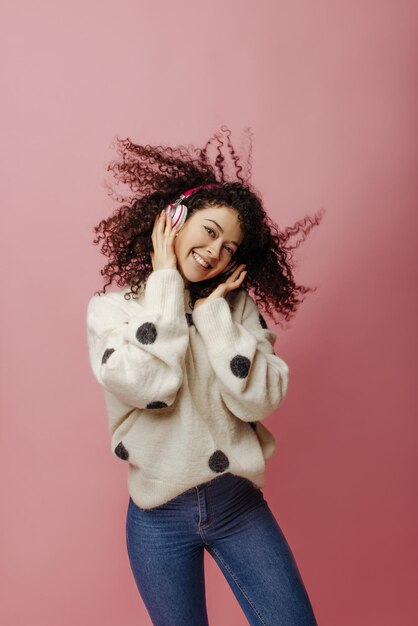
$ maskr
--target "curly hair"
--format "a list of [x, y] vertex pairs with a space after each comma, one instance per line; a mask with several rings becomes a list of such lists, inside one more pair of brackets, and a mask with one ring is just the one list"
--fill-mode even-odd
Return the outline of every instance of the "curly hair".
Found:
[[[229, 206], [237, 211], [244, 237], [243, 242], [234, 254], [235, 263], [246, 263], [247, 274], [239, 289], [251, 290], [258, 306], [274, 319], [274, 310], [288, 322], [302, 301], [297, 296], [318, 289], [296, 284], [292, 273], [293, 265], [292, 249], [298, 247], [314, 225], [319, 223], [323, 212], [322, 208], [312, 219], [308, 217], [281, 232], [267, 214], [259, 194], [250, 182], [252, 145], [250, 140], [247, 163], [243, 166], [230, 140], [231, 131], [223, 125], [221, 131], [213, 134], [202, 150], [192, 145], [172, 147], [134, 144], [129, 138], [123, 140], [116, 136], [115, 146], [122, 159], [110, 162], [107, 168], [119, 183], [127, 184], [132, 194], [127, 196], [117, 196], [111, 185], [106, 184], [110, 196], [120, 204], [111, 216], [94, 226], [95, 238], [92, 242], [97, 246], [102, 239], [101, 252], [110, 259], [100, 273], [109, 280], [97, 294], [106, 293], [106, 287], [115, 282], [120, 287], [129, 286], [130, 291], [124, 294], [126, 299], [135, 298], [144, 287], [148, 277], [153, 270], [150, 253], [154, 251], [151, 236], [157, 214], [170, 203], [174, 202], [185, 190], [215, 182], [222, 186], [198, 189], [182, 202], [187, 206], [189, 216], [200, 209], [216, 204]], [[209, 279], [190, 283], [190, 305], [193, 310], [196, 299], [206, 297], [226, 278], [218, 275]], [[212, 164], [210, 153], [216, 140], [216, 155]], [[302, 237], [292, 246], [289, 240], [300, 233]], [[226, 133], [226, 143], [229, 153], [225, 156], [222, 149], [225, 145], [223, 133]], [[226, 295], [232, 299], [238, 290], [234, 290]]]

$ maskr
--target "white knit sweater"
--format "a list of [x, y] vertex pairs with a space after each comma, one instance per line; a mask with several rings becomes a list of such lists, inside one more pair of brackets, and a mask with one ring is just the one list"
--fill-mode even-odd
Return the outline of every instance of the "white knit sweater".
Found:
[[258, 487], [264, 487], [265, 462], [275, 451], [276, 439], [260, 421], [273, 412], [286, 396], [289, 374], [288, 365], [273, 352], [277, 333], [268, 328], [254, 301], [244, 289], [237, 289], [222, 297], [203, 303], [192, 311], [188, 306], [189, 292], [178, 269], [160, 269], [151, 273], [138, 299], [124, 299], [129, 287], [91, 297], [87, 309], [87, 339], [91, 368], [96, 379], [103, 386], [110, 428], [112, 452], [128, 464], [128, 491], [135, 503], [145, 509], [160, 506], [185, 490], [228, 472], [245, 477]]

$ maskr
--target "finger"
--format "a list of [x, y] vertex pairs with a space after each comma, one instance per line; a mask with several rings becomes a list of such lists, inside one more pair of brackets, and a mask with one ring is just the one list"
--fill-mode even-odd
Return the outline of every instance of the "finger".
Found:
[[234, 273], [238, 273], [244, 269], [245, 267], [245, 263], [243, 263], [239, 265], [234, 269]]
[[232, 286], [233, 284], [235, 287], [240, 285], [242, 283], [245, 278], [247, 274], [247, 270], [245, 270], [241, 272], [240, 276], [238, 276], [238, 278], [232, 282]]
[[159, 213], [159, 218], [157, 223], [156, 224], [156, 232], [155, 230], [156, 237], [160, 238], [161, 235], [164, 234], [165, 222], [166, 211], [164, 210], [164, 211]]
[[152, 233], [151, 237], [152, 236], [154, 236], [157, 231], [158, 226], [160, 222], [160, 218], [159, 220], [161, 214], [159, 212], [155, 217]]
[[166, 236], [170, 233], [172, 226], [172, 219], [169, 213], [165, 212], [162, 225], [162, 230], [164, 235]]
[[170, 235], [175, 235], [177, 228], [177, 226], [173, 226], [173, 220], [171, 216], [169, 216], [167, 221], [167, 225], [165, 233], [168, 236], [166, 237], [170, 237]]
[[236, 279], [245, 266], [245, 264], [240, 264], [242, 265], [237, 266], [228, 278], [227, 280], [236, 280]]
[[168, 234], [167, 239], [167, 246], [170, 251], [175, 255], [176, 255], [175, 247], [176, 233], [176, 229], [172, 229], [170, 233]]

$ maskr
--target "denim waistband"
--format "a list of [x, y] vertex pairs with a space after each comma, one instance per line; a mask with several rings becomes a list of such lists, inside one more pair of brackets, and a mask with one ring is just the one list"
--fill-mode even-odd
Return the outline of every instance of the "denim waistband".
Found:
[[182, 493], [189, 493], [193, 492], [196, 488], [200, 488], [208, 486], [213, 484], [216, 480], [217, 484], [232, 481], [239, 481], [239, 480], [243, 481], [248, 480], [243, 477], [233, 474], [230, 472], [226, 472], [218, 476], [217, 476], [210, 480], [196, 485], [185, 491]]

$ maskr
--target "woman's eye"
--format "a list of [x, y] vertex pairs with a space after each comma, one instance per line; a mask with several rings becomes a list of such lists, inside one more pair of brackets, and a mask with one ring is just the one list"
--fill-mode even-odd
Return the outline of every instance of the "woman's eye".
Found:
[[[208, 227], [204, 226], [207, 231], [215, 234], [213, 230], [214, 229], [212, 229]], [[229, 247], [226, 248], [230, 253], [232, 255], [234, 254], [234, 250]]]

